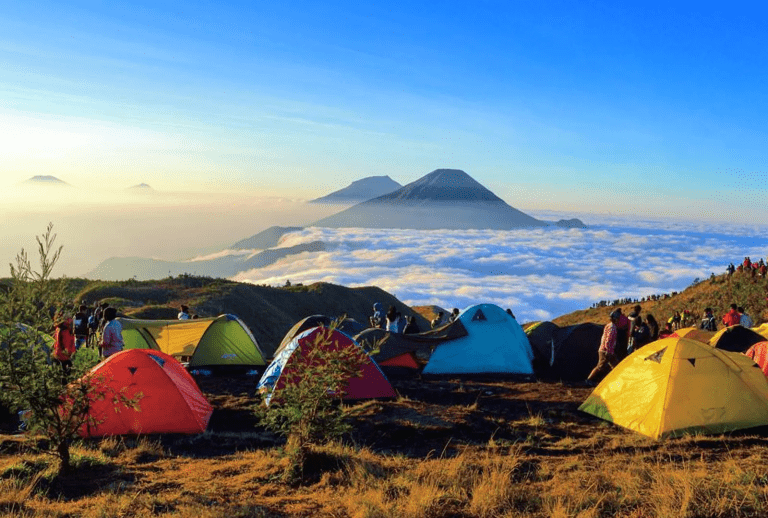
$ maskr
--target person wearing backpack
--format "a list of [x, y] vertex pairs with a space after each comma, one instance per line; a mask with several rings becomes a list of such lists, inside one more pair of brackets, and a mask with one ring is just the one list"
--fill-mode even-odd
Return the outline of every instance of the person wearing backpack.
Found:
[[89, 330], [88, 325], [87, 306], [80, 304], [78, 312], [74, 315], [73, 322], [75, 337], [75, 344], [77, 350], [86, 345], [88, 338]]
[[711, 308], [707, 307], [705, 310], [705, 315], [701, 322], [700, 328], [704, 330], [715, 332], [717, 329], [716, 321]]

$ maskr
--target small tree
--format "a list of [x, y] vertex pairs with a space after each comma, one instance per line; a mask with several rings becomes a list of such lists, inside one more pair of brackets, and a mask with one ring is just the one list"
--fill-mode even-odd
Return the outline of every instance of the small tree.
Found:
[[291, 362], [303, 367], [287, 372], [282, 372], [279, 390], [273, 394], [269, 406], [258, 407], [257, 413], [265, 427], [286, 436], [286, 452], [290, 460], [283, 479], [293, 482], [302, 478], [306, 457], [312, 445], [328, 443], [339, 438], [349, 430], [341, 403], [346, 393], [346, 389], [351, 378], [360, 376], [367, 355], [361, 348], [340, 346], [333, 341], [333, 331], [337, 323], [317, 334], [313, 343], [299, 348], [292, 353]]
[[34, 270], [24, 249], [16, 256], [16, 265], [10, 264], [11, 280], [9, 288], [0, 301], [0, 400], [14, 411], [22, 411], [28, 431], [41, 433], [48, 439], [49, 447], [60, 459], [60, 472], [70, 469], [70, 444], [82, 427], [90, 424], [88, 410], [91, 401], [108, 396], [101, 380], [86, 377], [85, 373], [98, 361], [98, 355], [82, 350], [77, 354], [71, 371], [66, 371], [52, 358], [53, 344], [50, 335], [55, 323], [56, 310], [64, 299], [64, 283], [51, 279], [51, 272], [60, 255], [62, 247], [54, 248], [55, 237], [51, 223], [45, 233], [37, 238], [40, 267], [38, 271]]

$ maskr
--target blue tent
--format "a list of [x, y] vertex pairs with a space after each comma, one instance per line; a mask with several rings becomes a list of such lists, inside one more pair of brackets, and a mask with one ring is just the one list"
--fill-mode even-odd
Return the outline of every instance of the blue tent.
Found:
[[528, 338], [522, 328], [512, 316], [498, 306], [491, 304], [480, 304], [465, 309], [457, 318], [466, 329], [469, 335], [439, 344], [431, 355], [429, 362], [423, 370], [423, 374], [441, 375], [448, 374], [504, 374], [533, 375], [533, 354]]

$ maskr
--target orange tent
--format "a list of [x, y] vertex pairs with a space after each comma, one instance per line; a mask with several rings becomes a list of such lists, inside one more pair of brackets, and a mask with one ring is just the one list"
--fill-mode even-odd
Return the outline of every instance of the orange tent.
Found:
[[[109, 357], [93, 368], [88, 375], [94, 388], [94, 396], [101, 392], [105, 397], [93, 397], [89, 414], [95, 424], [82, 428], [80, 435], [86, 437], [132, 434], [171, 433], [201, 433], [205, 431], [213, 409], [199, 389], [193, 378], [176, 359], [160, 351], [145, 349], [132, 349], [122, 351]], [[138, 410], [114, 404], [110, 394], [124, 393], [129, 399], [139, 395]]]
[[746, 355], [756, 362], [763, 372], [768, 376], [768, 341], [763, 341], [753, 344], [744, 354]]

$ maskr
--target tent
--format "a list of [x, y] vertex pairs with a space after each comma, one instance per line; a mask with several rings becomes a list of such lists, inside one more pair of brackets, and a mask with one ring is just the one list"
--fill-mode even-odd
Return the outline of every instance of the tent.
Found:
[[365, 348], [379, 365], [398, 356], [408, 353], [426, 363], [429, 359], [434, 349], [441, 343], [463, 337], [468, 336], [467, 331], [459, 320], [422, 333], [410, 334], [394, 333], [378, 328], [370, 328], [355, 336], [355, 340]]
[[190, 357], [189, 368], [233, 366], [248, 367], [263, 366], [266, 362], [257, 342], [245, 324], [234, 315], [221, 315], [216, 317], [182, 320], [142, 320], [119, 318], [122, 328], [122, 334], [126, 349], [141, 348], [160, 350], [169, 355], [179, 358]]
[[751, 346], [744, 354], [756, 362], [763, 372], [768, 376], [768, 341], [761, 341]]
[[514, 318], [498, 306], [491, 304], [479, 304], [465, 309], [457, 318], [467, 332], [466, 336], [437, 344], [422, 374], [438, 375], [459, 374], [512, 374], [529, 376], [533, 374], [532, 362], [533, 354], [526, 334]]
[[[160, 351], [144, 349], [123, 350], [107, 358], [92, 369], [88, 375], [94, 390], [94, 395], [103, 390], [107, 391], [104, 397], [94, 397], [90, 404], [90, 416], [96, 422], [95, 426], [85, 427], [79, 433], [85, 437], [95, 437], [111, 435], [163, 433], [185, 433], [194, 434], [204, 432], [213, 410], [192, 377], [176, 359]], [[138, 403], [138, 410], [114, 404], [110, 395], [122, 392], [129, 398], [141, 393]]]
[[703, 343], [709, 343], [711, 339], [715, 334], [715, 332], [701, 329], [696, 327], [689, 327], [680, 329], [674, 332], [670, 337], [677, 337], [691, 339], [699, 341]]
[[768, 340], [768, 322], [764, 323], [759, 326], [751, 328], [752, 330], [756, 332], [762, 336], [767, 340]]
[[539, 321], [526, 328], [525, 331], [530, 343], [534, 357], [533, 363], [535, 371], [546, 370], [553, 364], [555, 356], [555, 336], [560, 328], [557, 324], [549, 321]]
[[751, 329], [738, 325], [723, 328], [714, 334], [710, 339], [709, 344], [719, 349], [735, 352], [745, 352], [753, 344], [766, 340], [763, 336]]
[[362, 365], [361, 376], [350, 379], [343, 395], [343, 400], [352, 400], [396, 397], [396, 393], [387, 379], [377, 365], [353, 339], [340, 331], [321, 326], [304, 331], [292, 340], [273, 360], [263, 374], [258, 384], [258, 391], [265, 395], [265, 402], [269, 404], [273, 396], [288, 384], [297, 382], [301, 378], [308, 363], [313, 361], [311, 351], [312, 347], [320, 347], [332, 351], [355, 347], [361, 355]]
[[[273, 357], [277, 357], [287, 345], [298, 335], [304, 331], [315, 327], [322, 326], [329, 327], [334, 320], [330, 317], [323, 315], [311, 315], [297, 322], [286, 334], [278, 347], [275, 351]], [[365, 330], [365, 326], [351, 318], [346, 318], [338, 323], [337, 329], [349, 336], [354, 336]]]
[[608, 374], [578, 409], [655, 439], [687, 433], [718, 433], [768, 424], [768, 379], [751, 359], [742, 354], [719, 350], [695, 340], [675, 337], [662, 339], [647, 345], [630, 355]]
[[551, 365], [537, 372], [541, 377], [570, 381], [584, 381], [598, 362], [598, 351], [605, 325], [593, 323], [583, 323], [576, 325], [566, 326], [559, 329], [554, 333], [554, 358]]

